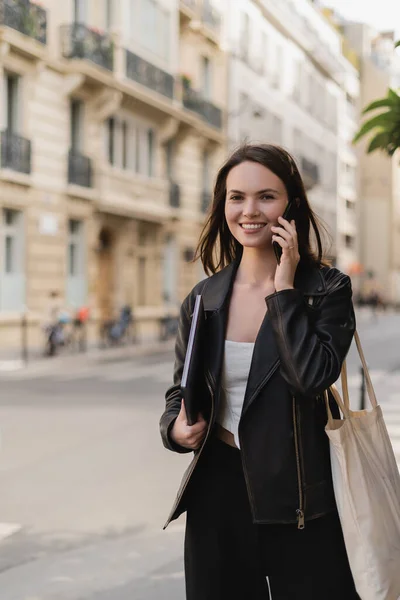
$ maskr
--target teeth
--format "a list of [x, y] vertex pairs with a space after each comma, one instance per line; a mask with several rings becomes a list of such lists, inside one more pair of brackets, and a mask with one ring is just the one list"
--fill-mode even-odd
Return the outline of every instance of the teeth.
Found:
[[241, 224], [242, 228], [247, 229], [259, 229], [265, 226], [264, 225], [264, 224]]

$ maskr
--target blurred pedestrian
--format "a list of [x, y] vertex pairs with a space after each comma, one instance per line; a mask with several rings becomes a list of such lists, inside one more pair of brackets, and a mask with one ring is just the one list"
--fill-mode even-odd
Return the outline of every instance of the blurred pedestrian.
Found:
[[48, 302], [46, 307], [42, 326], [46, 336], [45, 343], [45, 355], [50, 356], [55, 356], [58, 347], [64, 345], [67, 335], [65, 328], [71, 323], [71, 318], [69, 314], [65, 309], [61, 300], [61, 296], [57, 290], [52, 290], [49, 294]]
[[[350, 278], [324, 262], [319, 223], [309, 204], [300, 174], [292, 157], [284, 149], [273, 145], [246, 145], [235, 151], [218, 173], [211, 211], [199, 243], [199, 253], [206, 271], [213, 276], [197, 285], [182, 303], [176, 349], [174, 384], [166, 393], [166, 408], [160, 423], [163, 442], [168, 449], [182, 453], [194, 451], [193, 462], [187, 471], [167, 524], [186, 510], [185, 563], [187, 600], [265, 600], [269, 597], [267, 576], [273, 600], [352, 600], [358, 598], [350, 570], [333, 491], [328, 439], [324, 430], [328, 418], [322, 393], [338, 378], [355, 329]], [[188, 426], [180, 385], [195, 296], [202, 293], [206, 314], [206, 341], [202, 357], [205, 390], [197, 423]], [[291, 218], [281, 218], [289, 201], [293, 209]], [[338, 418], [338, 408], [331, 398], [331, 411]], [[311, 248], [311, 229], [318, 249]]]

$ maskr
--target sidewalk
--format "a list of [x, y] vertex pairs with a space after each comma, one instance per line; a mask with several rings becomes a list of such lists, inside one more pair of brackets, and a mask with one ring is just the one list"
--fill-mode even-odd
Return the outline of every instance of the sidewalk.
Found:
[[106, 362], [110, 362], [133, 359], [139, 357], [172, 351], [175, 343], [174, 338], [166, 341], [148, 340], [133, 344], [119, 346], [108, 348], [100, 348], [96, 346], [90, 348], [85, 352], [78, 352], [71, 354], [60, 352], [60, 354], [53, 357], [48, 357], [32, 352], [30, 357], [26, 363], [18, 357], [11, 359], [2, 360], [0, 356], [0, 374], [12, 371], [24, 370], [26, 372], [44, 373], [51, 372], [53, 369], [61, 364], [66, 368], [84, 364], [91, 365]]

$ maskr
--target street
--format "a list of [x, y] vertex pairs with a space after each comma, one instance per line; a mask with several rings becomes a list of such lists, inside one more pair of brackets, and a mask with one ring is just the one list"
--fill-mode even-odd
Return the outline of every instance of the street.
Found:
[[[164, 405], [164, 391], [171, 383], [173, 354], [168, 352], [132, 360], [100, 360], [87, 364], [84, 357], [65, 368], [60, 360], [36, 372], [31, 369], [1, 373], [0, 426], [1, 437], [0, 484], [0, 600], [184, 600], [184, 580], [182, 559], [183, 517], [163, 532], [162, 528], [189, 457], [170, 453], [162, 447], [158, 430], [158, 421]], [[400, 315], [381, 315], [375, 320], [364, 314], [359, 319], [358, 327], [372, 375], [399, 461], [400, 453]], [[353, 346], [348, 361], [354, 409], [359, 403], [359, 363]]]

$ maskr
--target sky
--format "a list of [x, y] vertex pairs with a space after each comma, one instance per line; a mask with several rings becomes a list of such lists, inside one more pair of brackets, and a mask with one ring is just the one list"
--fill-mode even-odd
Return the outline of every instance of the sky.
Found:
[[323, 4], [327, 6], [335, 9], [345, 17], [349, 19], [366, 23], [373, 26], [380, 31], [385, 30], [395, 30], [396, 34], [396, 39], [400, 39], [400, 0], [381, 0], [377, 1], [359, 0], [324, 0]]

